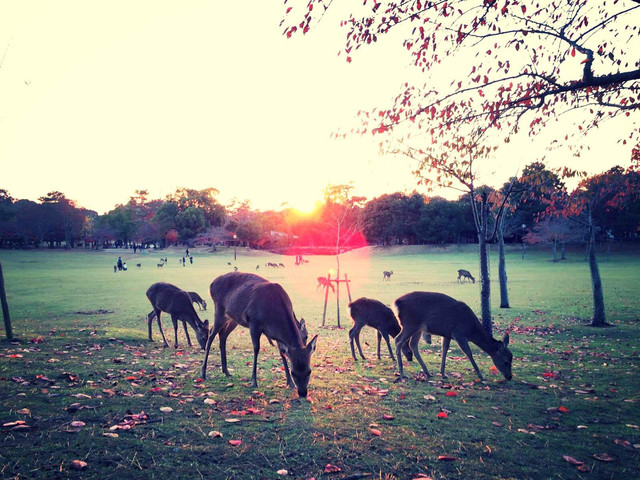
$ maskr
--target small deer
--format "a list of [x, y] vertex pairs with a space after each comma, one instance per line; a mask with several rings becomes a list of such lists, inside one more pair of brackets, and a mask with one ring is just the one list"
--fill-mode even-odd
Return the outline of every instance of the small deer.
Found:
[[[395, 360], [388, 336], [395, 337], [400, 333], [401, 328], [396, 317], [391, 309], [377, 300], [362, 297], [353, 302], [348, 305], [355, 326], [349, 332], [350, 346], [353, 359], [357, 362], [354, 346], [354, 339], [363, 360], [365, 359], [362, 350], [359, 339], [360, 332], [364, 326], [369, 326], [377, 330], [377, 355], [379, 360], [381, 357], [380, 350], [381, 338], [384, 338], [387, 344], [390, 356], [395, 363]], [[412, 361], [413, 354], [408, 344], [402, 350], [409, 361]]]
[[324, 289], [325, 288], [330, 287], [333, 293], [334, 292], [335, 294], [335, 288], [330, 280], [327, 279], [327, 277], [317, 277], [317, 280], [318, 284], [316, 290], [321, 287]]
[[409, 293], [399, 298], [395, 302], [402, 327], [402, 331], [396, 338], [396, 352], [398, 356], [399, 382], [406, 378], [403, 372], [402, 360], [400, 354], [402, 347], [408, 342], [417, 360], [426, 376], [431, 376], [419, 353], [418, 346], [422, 333], [443, 336], [442, 351], [441, 374], [445, 379], [445, 362], [451, 339], [455, 339], [461, 349], [469, 359], [478, 377], [483, 381], [483, 377], [473, 357], [468, 342], [472, 342], [492, 357], [494, 364], [507, 380], [512, 379], [512, 354], [508, 348], [510, 334], [506, 333], [502, 341], [497, 340], [487, 333], [475, 314], [466, 304], [441, 293], [416, 291]]
[[389, 281], [391, 277], [391, 275], [395, 272], [391, 271], [383, 271], [383, 282], [384, 280]]
[[475, 284], [475, 279], [468, 270], [460, 269], [458, 271], [458, 275], [457, 280], [458, 282], [462, 282], [462, 280], [467, 279], [471, 281]]
[[157, 264], [157, 268], [162, 268], [164, 265], [164, 261], [163, 263], [159, 263]]
[[140, 268], [142, 266], [141, 263], [137, 263], [136, 266], [136, 267]]
[[188, 293], [171, 284], [162, 282], [158, 282], [150, 286], [146, 293], [149, 300], [152, 305], [153, 309], [148, 315], [148, 328], [149, 340], [153, 342], [152, 333], [152, 322], [155, 317], [157, 320], [158, 326], [163, 339], [165, 348], [169, 346], [166, 340], [161, 324], [161, 312], [163, 311], [170, 314], [174, 329], [175, 339], [174, 347], [178, 348], [177, 328], [178, 330], [178, 320], [182, 321], [189, 346], [192, 346], [187, 327], [187, 323], [195, 330], [198, 343], [204, 349], [207, 341], [209, 330], [209, 323], [206, 319], [203, 323], [193, 307], [192, 300]]
[[[215, 305], [215, 317], [213, 329], [208, 339], [202, 368], [201, 377], [205, 380], [208, 355], [215, 336], [220, 333], [220, 347], [222, 370], [225, 375], [229, 376], [226, 358], [226, 338], [239, 325], [249, 329], [254, 351], [253, 357], [252, 386], [257, 389], [257, 360], [260, 349], [260, 339], [263, 334], [271, 341], [276, 341], [284, 364], [287, 377], [287, 386], [292, 387], [296, 385], [299, 397], [306, 397], [311, 372], [310, 359], [316, 348], [317, 335], [306, 346], [302, 338], [301, 327], [295, 316], [290, 298], [282, 287], [254, 274], [237, 272], [230, 272], [215, 279], [210, 286], [210, 293]], [[291, 363], [290, 374], [286, 360], [287, 356]]]
[[194, 292], [187, 292], [189, 295], [193, 303], [198, 304], [199, 310], [206, 310], [207, 305], [206, 302], [198, 293]]

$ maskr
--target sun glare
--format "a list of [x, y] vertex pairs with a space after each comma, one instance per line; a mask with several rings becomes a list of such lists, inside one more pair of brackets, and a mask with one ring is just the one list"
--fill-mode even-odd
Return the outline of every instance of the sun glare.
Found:
[[306, 214], [306, 215], [310, 214], [314, 212], [318, 206], [320, 202], [314, 199], [299, 199], [292, 203], [292, 208], [298, 212], [302, 214]]

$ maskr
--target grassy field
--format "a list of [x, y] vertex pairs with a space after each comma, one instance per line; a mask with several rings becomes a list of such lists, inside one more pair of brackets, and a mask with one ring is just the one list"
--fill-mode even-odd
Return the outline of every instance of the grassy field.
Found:
[[[193, 265], [179, 265], [183, 249], [134, 256], [126, 252], [0, 251], [16, 342], [0, 342], [0, 478], [40, 479], [71, 478], [225, 478], [536, 479], [640, 479], [640, 324], [640, 255], [628, 252], [615, 254], [601, 266], [610, 329], [589, 328], [591, 309], [589, 273], [582, 253], [570, 254], [568, 261], [551, 263], [548, 252], [529, 252], [523, 261], [517, 249], [507, 255], [511, 309], [498, 309], [497, 258], [492, 258], [493, 310], [497, 337], [518, 317], [512, 338], [514, 380], [507, 382], [491, 371], [490, 357], [471, 345], [486, 382], [478, 382], [467, 358], [453, 345], [447, 361], [448, 380], [435, 376], [426, 381], [415, 362], [404, 367], [413, 380], [394, 384], [396, 368], [387, 356], [376, 359], [374, 330], [364, 329], [361, 338], [367, 360], [356, 363], [351, 358], [347, 332], [351, 325], [344, 286], [341, 291], [340, 314], [341, 328], [337, 328], [336, 296], [330, 294], [325, 328], [322, 324], [324, 294], [316, 289], [316, 278], [335, 266], [335, 257], [309, 257], [310, 263], [296, 267], [292, 258], [238, 249], [237, 262], [229, 249], [213, 253], [195, 249]], [[144, 291], [154, 282], [166, 280], [209, 300], [208, 285], [218, 275], [231, 271], [234, 264], [242, 271], [256, 272], [284, 286], [291, 296], [297, 316], [308, 320], [310, 335], [320, 335], [313, 361], [309, 403], [287, 389], [277, 350], [265, 343], [259, 361], [259, 389], [249, 387], [252, 356], [248, 331], [238, 328], [229, 339], [230, 378], [220, 373], [217, 340], [212, 350], [207, 381], [198, 379], [202, 354], [196, 346], [189, 348], [180, 326], [180, 349], [163, 348], [156, 325], [153, 344], [147, 340], [146, 314], [151, 310]], [[341, 271], [349, 275], [353, 300], [364, 295], [391, 305], [398, 296], [414, 290], [440, 291], [466, 302], [479, 313], [479, 285], [456, 283], [457, 268], [478, 272], [475, 248], [405, 248], [356, 250], [341, 256]], [[420, 348], [431, 372], [439, 372], [440, 340]], [[129, 265], [128, 272], [112, 272], [119, 254]], [[163, 325], [170, 344], [174, 332], [167, 317]], [[382, 282], [382, 270], [394, 270], [390, 282]], [[287, 268], [265, 268], [267, 261], [284, 263]], [[212, 305], [200, 318], [213, 320]], [[168, 262], [161, 270], [155, 266], [166, 255]]]

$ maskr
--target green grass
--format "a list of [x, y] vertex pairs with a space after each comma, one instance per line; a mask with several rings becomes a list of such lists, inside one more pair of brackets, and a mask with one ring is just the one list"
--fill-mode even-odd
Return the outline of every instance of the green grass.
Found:
[[[0, 343], [0, 424], [24, 420], [28, 428], [0, 427], [0, 478], [343, 478], [366, 472], [374, 478], [405, 479], [424, 474], [436, 479], [495, 479], [640, 478], [639, 286], [640, 256], [632, 252], [617, 253], [601, 265], [607, 313], [612, 328], [594, 329], [588, 326], [591, 310], [589, 273], [581, 251], [569, 255], [568, 261], [551, 263], [548, 252], [529, 252], [523, 261], [518, 250], [507, 253], [511, 309], [498, 309], [497, 258], [492, 258], [493, 310], [497, 337], [518, 317], [512, 341], [514, 379], [509, 383], [490, 372], [491, 360], [475, 346], [471, 347], [487, 381], [478, 382], [469, 362], [454, 345], [447, 361], [448, 380], [435, 375], [427, 382], [415, 361], [404, 369], [414, 379], [396, 385], [395, 367], [387, 356], [375, 358], [375, 333], [365, 328], [361, 337], [367, 361], [352, 361], [347, 334], [350, 323], [344, 286], [341, 290], [341, 329], [337, 329], [336, 298], [330, 293], [325, 328], [321, 327], [324, 295], [316, 289], [316, 278], [336, 266], [334, 257], [309, 257], [310, 263], [296, 268], [292, 258], [239, 250], [237, 263], [228, 249], [211, 254], [196, 248], [194, 265], [179, 266], [182, 250], [168, 250], [159, 253], [123, 256], [130, 270], [113, 274], [113, 266], [120, 252], [0, 251], [14, 332], [20, 341]], [[147, 340], [146, 315], [151, 309], [144, 293], [152, 282], [168, 281], [209, 299], [208, 284], [218, 275], [231, 271], [228, 261], [245, 271], [256, 272], [282, 284], [291, 296], [297, 316], [306, 318], [311, 335], [320, 335], [310, 385], [310, 402], [299, 401], [286, 387], [277, 350], [265, 342], [259, 360], [259, 389], [249, 387], [252, 356], [248, 331], [238, 328], [229, 339], [230, 378], [220, 374], [217, 341], [212, 349], [207, 381], [198, 382], [202, 354], [196, 347], [188, 348], [180, 326], [180, 349], [163, 349], [156, 325], [153, 344]], [[363, 250], [342, 255], [341, 270], [349, 275], [353, 300], [364, 295], [392, 305], [396, 297], [413, 290], [441, 291], [461, 300], [479, 312], [479, 285], [456, 283], [457, 268], [478, 272], [475, 247], [461, 248], [404, 248]], [[432, 374], [439, 371], [440, 341], [421, 347]], [[143, 411], [149, 418], [123, 430], [124, 421]], [[582, 472], [562, 458], [564, 454], [584, 462], [591, 472]], [[76, 458], [89, 464], [81, 472], [70, 468]], [[284, 262], [285, 269], [265, 269], [266, 261]], [[171, 322], [164, 320], [165, 335], [172, 344]], [[341, 468], [340, 473], [323, 473], [327, 463]], [[394, 270], [390, 282], [382, 282], [382, 270]], [[592, 455], [606, 453], [614, 460], [602, 463]], [[170, 258], [164, 269], [156, 268], [160, 256]], [[212, 306], [200, 316], [213, 320]], [[221, 431], [223, 438], [208, 436], [211, 431]], [[436, 418], [440, 411], [448, 412], [448, 419]], [[240, 446], [229, 445], [228, 440], [242, 440]], [[440, 455], [458, 458], [439, 462]]]

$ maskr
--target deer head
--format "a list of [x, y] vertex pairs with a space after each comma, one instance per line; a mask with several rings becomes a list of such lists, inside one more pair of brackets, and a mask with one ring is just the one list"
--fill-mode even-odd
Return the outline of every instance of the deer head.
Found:
[[301, 348], [282, 346], [282, 350], [289, 358], [291, 362], [291, 375], [296, 386], [300, 397], [306, 398], [311, 371], [310, 364], [310, 359], [316, 348], [317, 334], [309, 344]]
[[497, 341], [498, 345], [496, 352], [490, 355], [494, 363], [494, 364], [507, 380], [512, 379], [512, 362], [513, 356], [508, 348], [509, 340], [509, 333], [505, 333], [502, 341]]
[[209, 334], [209, 321], [205, 320], [204, 322], [196, 322], [194, 326], [195, 326], [196, 338], [203, 351], [206, 347], [206, 345]]

